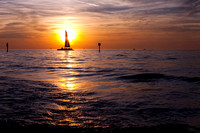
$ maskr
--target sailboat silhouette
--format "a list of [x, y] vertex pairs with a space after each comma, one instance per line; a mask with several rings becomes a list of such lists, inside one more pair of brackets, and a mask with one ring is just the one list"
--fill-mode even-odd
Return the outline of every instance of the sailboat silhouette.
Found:
[[74, 50], [70, 47], [70, 43], [68, 38], [68, 34], [66, 30], [65, 31], [65, 46], [60, 49], [56, 49], [59, 50]]

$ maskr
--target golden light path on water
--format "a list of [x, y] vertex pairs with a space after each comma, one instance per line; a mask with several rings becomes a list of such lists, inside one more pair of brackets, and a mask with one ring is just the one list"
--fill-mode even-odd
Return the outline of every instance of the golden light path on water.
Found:
[[48, 113], [52, 116], [48, 119], [51, 119], [51, 124], [56, 125], [66, 125], [80, 127], [91, 123], [91, 124], [96, 122], [94, 121], [104, 119], [97, 115], [96, 117], [87, 116], [84, 111], [86, 107], [87, 109], [88, 107], [89, 102], [95, 102], [98, 96], [92, 95], [94, 91], [99, 93], [104, 92], [102, 93], [108, 92], [114, 90], [106, 90], [96, 89], [94, 88], [98, 88], [103, 85], [106, 86], [113, 85], [110, 82], [94, 81], [90, 78], [84, 76], [84, 78], [82, 77], [83, 71], [86, 76], [87, 74], [87, 68], [91, 66], [90, 62], [84, 65], [80, 63], [80, 59], [75, 58], [75, 51], [60, 51], [57, 55], [58, 61], [53, 64], [57, 67], [62, 68], [64, 68], [56, 72], [54, 80], [50, 79], [50, 82], [55, 85], [58, 88], [56, 92], [59, 96], [54, 99], [58, 102], [50, 103], [53, 105], [50, 105], [52, 109], [57, 111], [55, 112], [53, 111]]
[[[79, 120], [84, 118], [81, 114], [80, 109], [83, 108], [81, 104], [83, 103], [87, 103], [88, 101], [81, 96], [82, 92], [87, 91], [81, 88], [90, 88], [88, 87], [92, 85], [88, 82], [79, 82], [79, 78], [75, 77], [71, 77], [71, 76], [80, 74], [77, 72], [75, 72], [73, 68], [78, 67], [75, 60], [71, 57], [73, 57], [72, 51], [63, 51], [59, 53], [59, 59], [60, 57], [62, 63], [58, 65], [59, 67], [68, 68], [64, 70], [58, 74], [56, 75], [63, 75], [52, 81], [50, 81], [58, 87], [58, 92], [56, 93], [62, 94], [62, 97], [56, 99], [59, 103], [65, 103], [61, 105], [59, 104], [53, 103], [52, 107], [61, 112], [69, 112], [67, 113], [55, 113], [51, 112], [49, 113], [53, 116], [60, 117], [56, 120], [52, 120], [51, 124], [56, 125], [66, 125], [80, 127], [78, 126], [83, 126], [84, 123]], [[93, 122], [91, 121], [87, 121], [91, 123]]]
[[[71, 53], [70, 51], [62, 51], [57, 55], [60, 61], [56, 63], [56, 66], [66, 68], [68, 68], [56, 74], [57, 75], [55, 79], [50, 81], [51, 82], [56, 85], [58, 89], [56, 93], [61, 94], [61, 96], [56, 99], [58, 102], [59, 103], [63, 103], [62, 105], [55, 103], [52, 104], [52, 107], [59, 112], [75, 112], [81, 107], [78, 105], [69, 106], [73, 103], [78, 101], [74, 98], [74, 97], [73, 93], [76, 92], [76, 89], [78, 85], [74, 82], [76, 79], [77, 78], [69, 77], [68, 76], [75, 73], [72, 68], [73, 66], [74, 60], [70, 58], [72, 54]], [[54, 119], [51, 119], [51, 124], [54, 125], [63, 125], [76, 126], [80, 126], [79, 122], [74, 119], [70, 114], [60, 113], [49, 112], [50, 116], [55, 117]]]
[[[56, 84], [61, 88], [64, 89], [71, 91], [75, 90], [76, 88], [76, 84], [73, 82], [77, 79], [73, 77], [69, 77], [63, 78], [63, 77], [57, 81], [60, 83]], [[67, 75], [75, 74], [75, 73], [72, 69], [73, 65], [75, 64], [73, 64], [75, 61], [69, 57], [73, 56], [72, 55], [71, 51], [67, 51], [69, 52], [63, 52], [61, 56], [64, 60], [66, 57], [66, 64], [63, 64], [66, 66], [62, 66], [68, 68], [64, 73], [65, 73], [67, 77]]]

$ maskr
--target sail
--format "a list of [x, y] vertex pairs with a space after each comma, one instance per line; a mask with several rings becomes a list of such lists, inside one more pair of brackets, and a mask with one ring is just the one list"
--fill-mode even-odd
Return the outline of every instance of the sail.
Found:
[[65, 47], [70, 47], [70, 43], [69, 43], [67, 31], [65, 31]]

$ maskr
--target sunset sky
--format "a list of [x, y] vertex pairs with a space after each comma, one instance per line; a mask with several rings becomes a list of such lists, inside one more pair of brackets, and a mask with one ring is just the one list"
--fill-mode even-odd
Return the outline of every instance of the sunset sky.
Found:
[[63, 42], [60, 34], [68, 27], [72, 28], [76, 34], [76, 38], [71, 42], [71, 46], [75, 49], [97, 49], [97, 42], [102, 42], [102, 49], [145, 49], [200, 49], [200, 0], [97, 0], [28, 0], [0, 0], [0, 49], [6, 48], [5, 45], [8, 41], [10, 48], [17, 49], [54, 49], [62, 47], [64, 43]]

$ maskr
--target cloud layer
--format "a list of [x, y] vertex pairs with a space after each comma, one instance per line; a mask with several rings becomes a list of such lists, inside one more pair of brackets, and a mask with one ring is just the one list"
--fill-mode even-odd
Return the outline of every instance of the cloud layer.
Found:
[[200, 0], [103, 0], [99, 1], [93, 0], [59, 0], [55, 1], [43, 0], [0, 0], [0, 16], [1, 20], [0, 31], [0, 38], [32, 38], [40, 36], [43, 36], [45, 32], [50, 31], [57, 28], [61, 25], [65, 23], [71, 23], [75, 24], [85, 27], [89, 29], [94, 29], [99, 30], [99, 34], [103, 34], [104, 31], [117, 34], [129, 32], [142, 31], [152, 32], [152, 33], [160, 31], [165, 32], [189, 32], [200, 33]]

